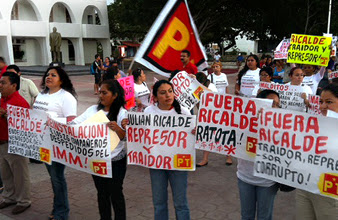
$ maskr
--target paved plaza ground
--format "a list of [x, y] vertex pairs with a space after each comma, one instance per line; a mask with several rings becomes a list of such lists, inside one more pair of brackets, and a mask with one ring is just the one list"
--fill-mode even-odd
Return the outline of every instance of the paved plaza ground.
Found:
[[[209, 164], [206, 166], [189, 173], [188, 188], [188, 196], [191, 214], [191, 218], [195, 220], [235, 220], [240, 219], [240, 210], [236, 171], [236, 160], [232, 166], [225, 166], [225, 156], [211, 153], [209, 159]], [[127, 212], [127, 220], [148, 220], [153, 219], [153, 207], [152, 203], [149, 170], [146, 168], [130, 165], [127, 169], [127, 173], [124, 182], [124, 192], [126, 200]], [[99, 216], [97, 204], [96, 190], [91, 175], [70, 168], [66, 168], [66, 176], [68, 187], [68, 191], [70, 206], [70, 220], [98, 220]], [[52, 205], [53, 195], [49, 176], [45, 167], [43, 164], [29, 164], [31, 179], [31, 184], [32, 206], [28, 210], [21, 214], [15, 216], [11, 215], [12, 206], [0, 211], [0, 220], [10, 220], [14, 219], [23, 220], [46, 220], [52, 209]], [[93, 95], [93, 76], [87, 75], [77, 75], [70, 77], [76, 89], [78, 96], [78, 114], [80, 114], [88, 107], [98, 102], [97, 96]], [[279, 220], [290, 220], [295, 219], [295, 192], [286, 193], [278, 192], [275, 202], [274, 215], [274, 219]], [[152, 85], [153, 77], [164, 78], [152, 72], [146, 72], [148, 85]], [[170, 194], [169, 199], [170, 219], [175, 219], [174, 209], [172, 203], [172, 198]], [[228, 79], [231, 85], [230, 90], [232, 94], [234, 90], [235, 74], [229, 74]], [[38, 86], [41, 81], [41, 76], [24, 76], [33, 80]], [[197, 150], [197, 163], [202, 157], [202, 151]]]

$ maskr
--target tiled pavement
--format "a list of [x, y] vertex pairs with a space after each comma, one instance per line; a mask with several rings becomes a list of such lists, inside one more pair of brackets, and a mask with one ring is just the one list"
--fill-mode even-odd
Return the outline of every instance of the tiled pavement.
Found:
[[[235, 220], [240, 219], [240, 209], [237, 182], [236, 173], [236, 163], [231, 166], [225, 166], [225, 160], [224, 156], [215, 154], [210, 154], [209, 163], [206, 167], [199, 168], [194, 172], [189, 172], [188, 192], [188, 196], [192, 219], [199, 220]], [[153, 209], [151, 197], [151, 193], [149, 173], [148, 169], [136, 166], [128, 166], [124, 186], [124, 193], [126, 198], [127, 214], [127, 220], [144, 220], [153, 219]], [[93, 183], [92, 177], [88, 174], [80, 172], [70, 168], [66, 168], [66, 177], [68, 185], [68, 190], [70, 206], [70, 220], [94, 220], [99, 219], [96, 196], [96, 190]], [[14, 219], [23, 220], [47, 220], [48, 215], [52, 209], [52, 202], [53, 196], [49, 176], [44, 165], [40, 164], [29, 164], [31, 175], [31, 181], [32, 205], [28, 210], [21, 214], [15, 216], [11, 215], [12, 206], [0, 211], [0, 220], [10, 220]], [[87, 76], [72, 76], [71, 78], [78, 94], [78, 114], [82, 113], [86, 108], [97, 102], [97, 98], [93, 94], [93, 76], [85, 75]], [[281, 220], [290, 220], [294, 219], [295, 207], [295, 192], [287, 193], [278, 192], [275, 203], [274, 214], [274, 219]], [[169, 198], [170, 219], [175, 219], [171, 195]], [[39, 86], [41, 78], [36, 76], [27, 76], [32, 80]], [[148, 85], [151, 85], [154, 73], [147, 72]], [[233, 85], [235, 81], [235, 74], [228, 75], [229, 83]], [[197, 162], [202, 158], [202, 152], [197, 150]], [[161, 78], [158, 74], [156, 77]], [[233, 91], [233, 87], [229, 89]]]

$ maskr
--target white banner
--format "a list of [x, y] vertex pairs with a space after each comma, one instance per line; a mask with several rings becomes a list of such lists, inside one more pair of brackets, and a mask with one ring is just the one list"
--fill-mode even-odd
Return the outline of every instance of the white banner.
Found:
[[7, 117], [8, 125], [8, 133], [9, 137], [8, 146], [8, 153], [15, 154], [30, 158], [51, 164], [51, 152], [50, 145], [43, 144], [48, 136], [46, 127], [45, 123], [47, 119], [47, 115], [44, 111], [36, 110], [31, 110], [31, 109], [8, 105], [7, 108], [8, 119]]
[[60, 123], [48, 117], [47, 121], [47, 125], [49, 129], [49, 133], [50, 139], [48, 145], [52, 146], [53, 156], [53, 161], [55, 161], [84, 172], [103, 177], [112, 177], [111, 166], [111, 158], [110, 131], [106, 123], [72, 125], [68, 125]]
[[288, 39], [283, 39], [276, 48], [274, 52], [274, 58], [275, 60], [282, 59], [287, 59], [288, 54], [288, 50], [290, 43], [290, 38]]
[[154, 169], [177, 170], [184, 170], [191, 171], [195, 170], [195, 157], [194, 136], [191, 132], [195, 126], [196, 116], [178, 115], [156, 115], [150, 114], [129, 112], [128, 117], [129, 123], [127, 129], [128, 164], [138, 165]]
[[260, 100], [236, 96], [219, 94], [209, 92], [205, 92], [202, 94], [198, 117], [198, 122], [196, 130], [196, 148], [202, 150], [228, 155], [247, 160], [253, 161], [255, 156], [256, 151], [257, 139], [258, 113], [261, 108], [271, 107], [272, 103], [272, 99], [268, 102]]
[[315, 116], [304, 113], [291, 111], [280, 109], [264, 109], [259, 120], [259, 140], [255, 164], [255, 175], [308, 191], [314, 193], [323, 195], [338, 199], [338, 139], [337, 135], [338, 127], [338, 119], [331, 118], [320, 116]]
[[306, 110], [306, 106], [302, 97], [302, 93], [306, 92], [305, 91], [303, 86], [298, 86], [283, 84], [277, 84], [264, 82], [260, 82], [260, 88], [261, 90], [268, 89], [276, 91], [279, 95], [280, 100], [281, 108], [286, 109], [297, 111], [304, 111]]

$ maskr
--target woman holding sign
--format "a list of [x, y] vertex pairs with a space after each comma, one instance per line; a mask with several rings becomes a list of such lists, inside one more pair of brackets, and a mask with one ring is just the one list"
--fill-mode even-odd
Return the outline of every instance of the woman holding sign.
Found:
[[[45, 73], [42, 80], [41, 86], [43, 90], [37, 97], [33, 105], [33, 109], [44, 110], [51, 115], [64, 121], [64, 123], [69, 122], [75, 118], [77, 113], [77, 106], [76, 93], [67, 73], [61, 67], [49, 67]], [[64, 173], [65, 165], [57, 162], [52, 162], [52, 164], [46, 166], [51, 179], [54, 196], [53, 209], [49, 219], [63, 220], [68, 219], [69, 211], [69, 204], [68, 199], [67, 186]]]
[[[329, 220], [336, 220], [338, 216], [338, 200], [331, 198], [322, 196], [318, 194], [313, 194], [313, 193], [298, 189], [296, 193], [296, 206], [297, 210], [296, 215], [296, 219], [301, 219], [322, 220], [320, 219]], [[320, 101], [320, 110], [324, 116], [329, 116], [328, 111], [329, 110], [335, 113], [338, 113], [338, 84], [328, 84], [322, 91]]]
[[135, 100], [137, 109], [136, 109], [138, 112], [142, 112], [150, 103], [150, 91], [146, 83], [146, 76], [144, 72], [144, 71], [139, 68], [132, 72], [132, 74], [134, 78], [134, 84]]
[[[187, 179], [188, 175], [187, 171], [166, 170], [158, 169], [150, 169], [151, 184], [153, 201], [155, 212], [155, 220], [169, 219], [168, 206], [168, 193], [167, 189], [169, 180], [171, 186], [176, 216], [177, 220], [190, 220], [190, 213], [187, 198]], [[166, 115], [175, 115], [179, 114], [190, 115], [189, 110], [180, 106], [178, 102], [174, 97], [174, 89], [172, 84], [166, 80], [160, 80], [155, 83], [153, 89], [153, 93], [154, 101], [158, 104], [147, 107], [144, 112], [148, 113]]]
[[[290, 82], [285, 84], [286, 85], [301, 86], [302, 93], [301, 96], [296, 97], [296, 96], [291, 97], [290, 100], [304, 99], [304, 101], [305, 105], [308, 105], [309, 102], [307, 98], [309, 94], [313, 94], [311, 88], [303, 83], [303, 80], [305, 75], [302, 69], [298, 67], [295, 67], [291, 69], [289, 75], [291, 81]], [[299, 112], [299, 108], [296, 107], [298, 106], [289, 106], [286, 108], [293, 110], [298, 110]], [[306, 111], [306, 106], [304, 106], [303, 112], [304, 111]]]
[[[313, 65], [309, 65], [307, 64], [303, 66], [303, 68], [305, 75], [302, 83], [308, 86], [312, 89], [312, 94], [314, 94], [315, 96], [318, 86], [319, 82], [320, 82], [324, 75], [325, 71], [325, 67], [321, 67], [319, 71], [318, 70], [317, 66]], [[319, 72], [316, 72], [317, 71]]]
[[[278, 190], [278, 185], [273, 181], [263, 178], [254, 176], [254, 162], [248, 161], [242, 159], [238, 159], [237, 174], [240, 200], [241, 208], [241, 216], [243, 220], [254, 220], [257, 212], [257, 219], [272, 220], [274, 202], [275, 196]], [[272, 108], [279, 108], [279, 97], [278, 93], [272, 90], [264, 90], [258, 94], [256, 98], [269, 99], [273, 100]]]
[[255, 97], [259, 88], [260, 77], [259, 72], [260, 72], [259, 63], [259, 58], [255, 55], [249, 55], [246, 60], [246, 62], [244, 68], [239, 72], [237, 82], [235, 86], [235, 93], [236, 95], [240, 95], [246, 97]]
[[107, 125], [111, 130], [115, 131], [120, 139], [120, 141], [116, 148], [111, 152], [112, 162], [112, 178], [101, 177], [94, 175], [92, 176], [97, 190], [98, 202], [100, 217], [102, 220], [111, 219], [111, 206], [113, 206], [115, 215], [114, 220], [126, 220], [126, 209], [123, 191], [123, 183], [126, 172], [126, 166], [127, 162], [126, 157], [125, 141], [121, 141], [125, 138], [125, 131], [121, 125], [122, 120], [127, 118], [127, 111], [123, 106], [125, 105], [124, 90], [117, 80], [107, 80], [100, 83], [99, 96], [99, 103], [90, 107], [81, 115], [72, 122], [78, 124], [85, 121], [95, 115], [98, 111], [103, 110], [107, 117], [110, 121]]

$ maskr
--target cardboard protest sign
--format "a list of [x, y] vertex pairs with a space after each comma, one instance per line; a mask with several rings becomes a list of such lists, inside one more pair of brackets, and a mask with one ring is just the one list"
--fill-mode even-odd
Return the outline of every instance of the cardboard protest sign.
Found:
[[325, 116], [329, 117], [338, 118], [338, 113], [330, 110], [327, 110], [327, 115]]
[[293, 63], [306, 64], [324, 66], [326, 67], [329, 61], [331, 52], [330, 49], [332, 37], [319, 36], [305, 35], [297, 34], [292, 34], [291, 39], [290, 46], [288, 52], [287, 63]]
[[51, 152], [50, 145], [44, 143], [47, 135], [48, 129], [46, 129], [45, 123], [47, 120], [47, 114], [43, 111], [37, 110], [33, 110], [16, 106], [8, 105], [7, 108], [8, 119], [7, 117], [8, 125], [8, 132], [9, 136], [8, 145], [8, 153], [15, 154], [30, 158], [50, 164], [51, 164]]
[[264, 109], [261, 114], [258, 127], [259, 132], [259, 142], [257, 145], [257, 153], [255, 161], [255, 171], [254, 175], [275, 181], [314, 193], [338, 199], [338, 150], [337, 146], [338, 140], [337, 134], [338, 126], [338, 119], [336, 119], [320, 116], [315, 116], [299, 112], [294, 112], [282, 109]]
[[191, 134], [192, 130], [195, 126], [196, 116], [178, 115], [156, 115], [150, 114], [129, 112], [128, 117], [129, 123], [127, 127], [128, 164], [138, 165], [154, 169], [177, 170], [184, 170], [191, 171], [195, 170], [195, 151], [193, 143], [194, 141], [194, 135]]
[[328, 73], [328, 79], [331, 80], [335, 78], [338, 78], [338, 71], [336, 71]]
[[255, 156], [257, 140], [258, 112], [261, 108], [271, 107], [271, 102], [267, 102], [259, 100], [255, 100], [248, 98], [230, 95], [225, 95], [216, 93], [204, 92], [201, 97], [201, 101], [198, 116], [198, 122], [196, 130], [196, 141], [195, 148], [226, 155], [231, 155], [238, 158], [253, 161]]
[[111, 173], [111, 161], [109, 127], [104, 123], [77, 125], [68, 125], [60, 123], [49, 117], [47, 119], [47, 125], [49, 129], [50, 137], [49, 145], [52, 146], [53, 156], [53, 161], [55, 161], [84, 172], [103, 177], [112, 177]]
[[260, 90], [269, 89], [276, 91], [279, 95], [280, 100], [281, 108], [286, 109], [288, 109], [296, 111], [304, 111], [306, 110], [306, 106], [304, 102], [304, 99], [301, 97], [304, 92], [304, 87], [285, 84], [277, 84], [264, 82], [260, 82]]
[[275, 60], [282, 59], [287, 59], [288, 54], [288, 50], [290, 43], [290, 39], [283, 39], [276, 48], [274, 52], [274, 58]]
[[124, 107], [128, 110], [133, 107], [135, 106], [134, 84], [134, 80], [133, 76], [129, 76], [127, 77], [126, 77], [118, 79], [118, 81], [123, 88], [124, 88], [125, 94], [126, 106]]
[[174, 91], [175, 97], [180, 104], [180, 105], [185, 107], [189, 109], [190, 110], [198, 103], [200, 99], [199, 97], [201, 92], [206, 90], [208, 89], [201, 84], [194, 78], [189, 77], [187, 73], [184, 71], [180, 71], [182, 72], [177, 73], [174, 78], [173, 77], [171, 81], [174, 86]]
[[181, 51], [186, 50], [190, 51], [191, 55], [190, 59], [193, 64], [195, 64], [200, 71], [206, 68], [208, 65], [206, 61], [207, 57], [198, 35], [197, 29], [189, 10], [188, 5], [186, 0], [169, 0], [152, 26], [137, 53], [135, 57], [135, 61], [140, 63], [150, 69], [163, 76], [169, 77], [170, 73], [182, 66], [180, 58]]
[[308, 97], [309, 105], [310, 105], [307, 109], [308, 111], [307, 112], [312, 115], [321, 115], [321, 112], [319, 108], [320, 106], [319, 100], [320, 102], [320, 96], [316, 95], [310, 95], [309, 93]]

